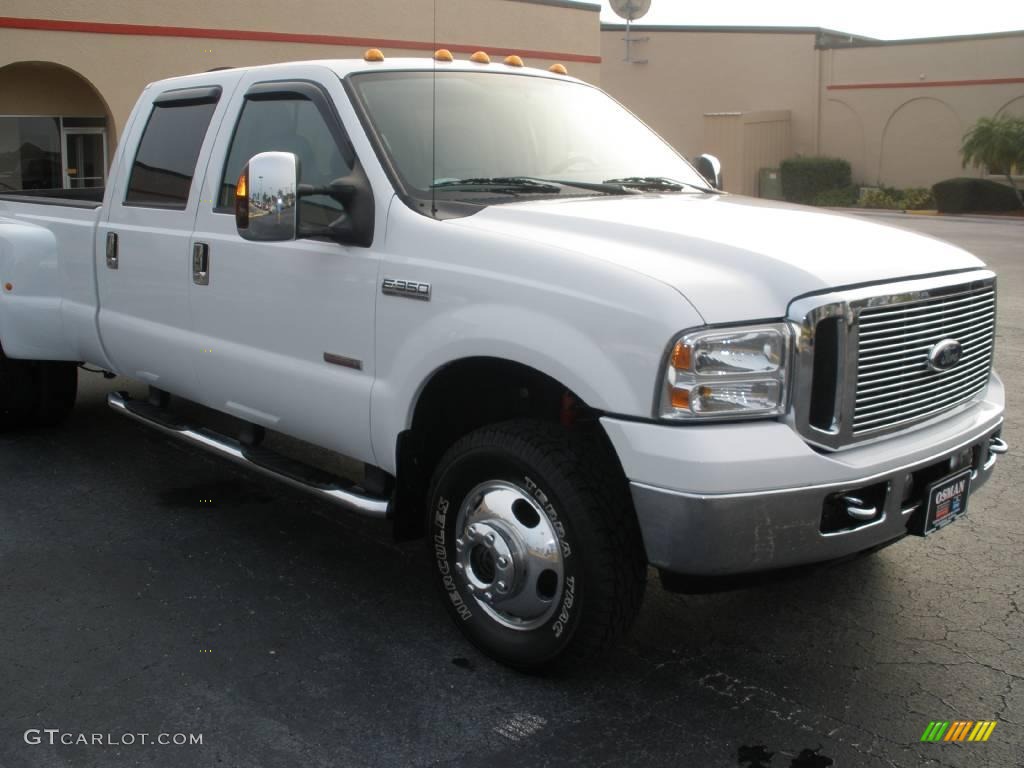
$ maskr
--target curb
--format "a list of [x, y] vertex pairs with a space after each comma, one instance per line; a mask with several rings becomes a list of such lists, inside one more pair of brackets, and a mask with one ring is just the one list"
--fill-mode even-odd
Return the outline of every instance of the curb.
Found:
[[999, 222], [1024, 225], [1024, 217], [975, 214], [946, 214], [930, 210], [867, 209], [852, 207], [828, 207], [830, 211], [857, 215], [897, 217], [906, 215], [917, 216], [924, 216], [951, 221]]

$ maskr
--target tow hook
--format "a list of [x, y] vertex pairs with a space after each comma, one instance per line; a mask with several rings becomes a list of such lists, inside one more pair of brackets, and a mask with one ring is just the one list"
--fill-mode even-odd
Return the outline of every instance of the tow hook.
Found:
[[1004, 440], [994, 435], [990, 440], [989, 445], [989, 456], [982, 468], [983, 471], [990, 471], [995, 464], [999, 456], [1007, 453], [1009, 449], [1008, 445]]

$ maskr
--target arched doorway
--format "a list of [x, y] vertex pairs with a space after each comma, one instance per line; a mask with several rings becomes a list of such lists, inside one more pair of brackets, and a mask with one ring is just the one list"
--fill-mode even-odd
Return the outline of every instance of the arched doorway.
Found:
[[916, 97], [902, 104], [890, 117], [883, 131], [881, 161], [878, 177], [881, 184], [899, 187], [927, 187], [943, 179], [963, 175], [959, 151], [964, 130], [959, 117], [948, 103], [933, 97]]
[[81, 189], [104, 186], [108, 167], [115, 141], [113, 120], [105, 100], [88, 80], [69, 68], [52, 62], [24, 61], [0, 67], [0, 192], [34, 189]]

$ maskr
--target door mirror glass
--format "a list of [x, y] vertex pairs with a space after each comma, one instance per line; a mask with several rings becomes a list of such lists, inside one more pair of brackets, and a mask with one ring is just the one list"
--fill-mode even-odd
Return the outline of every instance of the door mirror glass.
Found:
[[293, 152], [262, 152], [252, 157], [243, 169], [235, 187], [235, 213], [237, 232], [246, 240], [267, 242], [292, 240], [296, 239], [298, 224], [297, 207], [298, 203], [297, 190], [299, 179], [299, 164], [297, 156]]
[[722, 180], [721, 163], [716, 156], [709, 154], [702, 154], [693, 159], [692, 163], [695, 169], [716, 189], [722, 190]]

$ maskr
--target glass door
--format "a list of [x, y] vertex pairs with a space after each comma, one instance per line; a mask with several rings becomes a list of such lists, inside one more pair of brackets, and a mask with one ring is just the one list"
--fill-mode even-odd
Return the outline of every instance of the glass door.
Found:
[[104, 187], [107, 164], [107, 153], [106, 130], [102, 128], [64, 128], [64, 188], [69, 189]]

